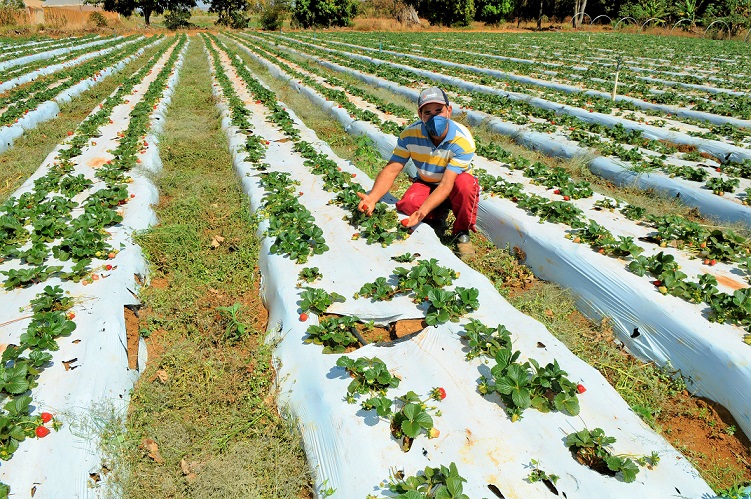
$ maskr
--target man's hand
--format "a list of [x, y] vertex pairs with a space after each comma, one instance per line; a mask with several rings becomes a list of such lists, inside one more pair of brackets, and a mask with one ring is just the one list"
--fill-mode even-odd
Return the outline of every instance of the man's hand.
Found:
[[403, 219], [401, 223], [406, 227], [409, 228], [413, 227], [420, 223], [425, 217], [420, 210], [416, 211], [406, 219]]
[[358, 204], [357, 209], [361, 212], [365, 213], [367, 216], [371, 216], [374, 210], [377, 200], [373, 200], [371, 196], [367, 194], [361, 192], [357, 192], [357, 194], [361, 199], [360, 203]]

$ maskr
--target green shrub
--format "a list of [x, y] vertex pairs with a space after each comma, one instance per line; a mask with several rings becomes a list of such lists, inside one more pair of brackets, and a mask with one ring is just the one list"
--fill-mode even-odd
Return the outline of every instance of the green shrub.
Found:
[[102, 13], [97, 11], [98, 12], [92, 12], [88, 20], [96, 26], [101, 28], [103, 27], [107, 27], [108, 23], [106, 17]]
[[166, 11], [164, 17], [164, 23], [165, 27], [171, 30], [175, 30], [179, 28], [184, 28], [190, 26], [189, 20], [191, 16], [190, 10], [186, 9], [177, 9]]

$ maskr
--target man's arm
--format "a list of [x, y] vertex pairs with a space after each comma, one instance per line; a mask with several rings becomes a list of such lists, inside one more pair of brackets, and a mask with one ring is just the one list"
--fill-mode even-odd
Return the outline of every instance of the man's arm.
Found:
[[361, 200], [358, 206], [358, 210], [370, 216], [373, 212], [376, 204], [389, 190], [392, 186], [398, 174], [402, 171], [404, 164], [395, 161], [391, 161], [383, 168], [376, 178], [373, 188], [368, 194], [357, 193]]
[[448, 169], [444, 173], [442, 179], [439, 184], [430, 194], [419, 208], [410, 217], [406, 226], [411, 227], [416, 225], [422, 221], [426, 216], [445, 201], [449, 196], [452, 190], [458, 173]]

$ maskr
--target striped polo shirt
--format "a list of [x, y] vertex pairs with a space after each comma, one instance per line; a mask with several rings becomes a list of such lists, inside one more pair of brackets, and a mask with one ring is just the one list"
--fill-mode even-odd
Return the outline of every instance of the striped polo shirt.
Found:
[[441, 181], [444, 172], [447, 168], [457, 173], [470, 172], [472, 160], [476, 149], [474, 140], [469, 130], [463, 125], [450, 120], [447, 134], [443, 141], [437, 146], [433, 144], [422, 121], [418, 121], [409, 126], [401, 133], [396, 146], [389, 161], [404, 164], [411, 158], [416, 167], [419, 178], [423, 181], [429, 183], [437, 183]]

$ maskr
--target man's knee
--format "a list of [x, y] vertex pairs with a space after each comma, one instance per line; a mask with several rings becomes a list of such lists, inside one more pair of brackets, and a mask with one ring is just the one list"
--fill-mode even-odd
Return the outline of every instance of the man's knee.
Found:
[[455, 184], [455, 188], [462, 196], [466, 196], [471, 195], [473, 196], [477, 194], [478, 187], [478, 183], [476, 178], [472, 175], [468, 173], [462, 173], [456, 177]]

